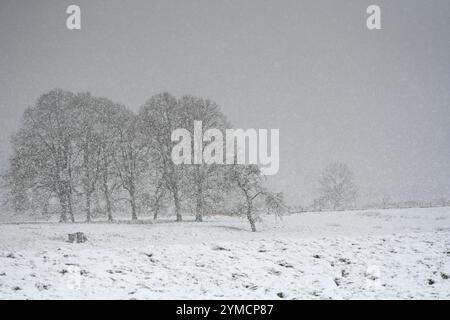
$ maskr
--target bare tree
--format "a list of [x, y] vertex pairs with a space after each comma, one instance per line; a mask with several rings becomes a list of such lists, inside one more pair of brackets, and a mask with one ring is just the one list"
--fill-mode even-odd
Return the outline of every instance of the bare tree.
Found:
[[118, 128], [120, 115], [125, 112], [124, 107], [113, 103], [107, 99], [102, 98], [98, 100], [98, 106], [97, 110], [99, 114], [97, 118], [98, 122], [100, 156], [99, 171], [99, 189], [101, 190], [105, 202], [108, 221], [112, 222], [114, 220], [112, 211], [113, 205], [113, 201], [112, 196], [117, 189], [122, 183], [119, 173], [115, 165], [117, 146], [120, 134], [120, 128]]
[[156, 186], [152, 196], [150, 200], [150, 206], [151, 210], [153, 213], [153, 220], [157, 220], [160, 212], [163, 206], [163, 201], [166, 194], [165, 192], [166, 190], [164, 187], [163, 183], [164, 183], [162, 178], [161, 178], [157, 180]]
[[180, 106], [176, 98], [168, 93], [162, 93], [154, 96], [146, 102], [139, 112], [140, 125], [140, 129], [144, 137], [144, 141], [151, 157], [151, 163], [155, 170], [159, 171], [160, 187], [165, 189], [171, 196], [173, 200], [175, 208], [176, 221], [182, 221], [181, 204], [185, 178], [186, 168], [182, 165], [175, 165], [172, 161], [171, 154], [172, 146], [171, 135], [174, 130], [182, 126]]
[[326, 167], [322, 174], [320, 181], [320, 190], [322, 203], [324, 203], [334, 209], [343, 209], [351, 204], [355, 201], [357, 193], [353, 178], [353, 173], [346, 164], [340, 163], [333, 163]]
[[115, 146], [116, 145], [114, 156], [115, 167], [121, 182], [121, 186], [128, 192], [131, 211], [131, 216], [132, 220], [137, 220], [137, 184], [142, 174], [146, 167], [147, 160], [144, 154], [144, 151], [142, 139], [140, 139], [137, 127], [138, 122], [136, 115], [124, 107], [120, 107], [120, 111], [114, 121], [114, 129], [117, 134]]
[[99, 118], [100, 114], [98, 108], [98, 100], [87, 93], [80, 93], [75, 96], [73, 102], [77, 111], [75, 120], [77, 124], [76, 131], [76, 139], [75, 141], [81, 160], [78, 166], [80, 173], [80, 179], [85, 199], [86, 222], [90, 222], [92, 218], [91, 215], [91, 208], [92, 196], [96, 189], [99, 178], [100, 171], [101, 149], [101, 137], [99, 130]]
[[27, 109], [24, 114], [21, 127], [12, 140], [14, 154], [11, 159], [10, 179], [15, 180], [14, 187], [23, 186], [30, 190], [44, 189], [58, 197], [61, 207], [60, 222], [66, 222], [69, 214], [70, 221], [75, 222], [72, 204], [72, 195], [74, 179], [73, 167], [75, 159], [74, 144], [75, 135], [74, 124], [73, 94], [59, 89], [55, 89], [39, 97], [35, 106]]
[[256, 232], [256, 221], [255, 202], [258, 197], [264, 195], [266, 191], [264, 189], [262, 185], [264, 179], [258, 166], [254, 165], [231, 165], [227, 173], [227, 180], [233, 187], [233, 185], [237, 187], [244, 201], [243, 207], [245, 211], [245, 214], [250, 224], [252, 232]]
[[287, 207], [284, 200], [284, 196], [282, 192], [276, 193], [272, 193], [268, 192], [266, 193], [265, 204], [268, 214], [274, 214], [276, 220], [277, 219], [281, 219], [282, 215], [286, 212], [287, 208]]
[[[188, 183], [190, 187], [188, 189], [188, 195], [195, 203], [195, 222], [201, 222], [208, 202], [213, 198], [216, 198], [222, 191], [218, 180], [222, 179], [223, 173], [222, 166], [214, 164], [193, 164], [187, 166]], [[194, 134], [194, 121], [201, 121], [203, 132], [209, 129], [215, 129], [220, 130], [224, 133], [228, 123], [225, 117], [220, 110], [219, 106], [211, 100], [193, 97], [194, 96], [185, 96], [180, 99], [179, 103], [181, 106], [182, 127], [191, 132], [192, 137]], [[204, 149], [208, 142], [202, 140], [201, 152], [203, 153]]]

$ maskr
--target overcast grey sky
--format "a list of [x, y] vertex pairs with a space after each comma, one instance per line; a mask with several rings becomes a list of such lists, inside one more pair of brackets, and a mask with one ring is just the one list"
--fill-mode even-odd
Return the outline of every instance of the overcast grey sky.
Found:
[[[345, 161], [354, 171], [363, 198], [390, 195], [395, 199], [450, 197], [450, 0], [395, 0], [264, 1], [186, 0], [174, 1], [132, 0], [46, 1], [0, 0], [0, 161], [5, 167], [9, 153], [9, 137], [18, 126], [22, 112], [42, 93], [56, 87], [74, 91], [90, 91], [95, 95], [106, 96], [135, 110], [152, 95], [166, 90], [176, 95], [192, 94], [210, 98], [216, 101], [237, 128], [280, 128], [280, 172], [270, 183], [286, 193], [292, 202], [304, 203], [316, 195], [318, 175], [329, 162]], [[369, 31], [366, 27], [366, 7], [377, 3], [382, 9], [382, 31]], [[80, 5], [82, 12], [82, 31], [66, 30], [66, 7], [71, 4]]]

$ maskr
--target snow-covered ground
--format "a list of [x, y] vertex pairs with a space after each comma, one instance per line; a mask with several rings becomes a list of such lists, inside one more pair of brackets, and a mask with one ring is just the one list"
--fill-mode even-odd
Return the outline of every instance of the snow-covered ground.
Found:
[[[245, 220], [234, 218], [214, 217], [203, 223], [112, 224], [102, 223], [61, 225], [56, 223], [0, 224], [0, 299], [153, 299], [157, 298], [178, 299], [280, 299], [357, 299], [361, 298], [442, 299], [450, 297], [450, 208], [428, 209], [379, 210], [297, 214], [285, 217], [276, 223], [273, 217], [265, 217], [257, 233], [251, 233]], [[66, 242], [67, 234], [78, 231], [86, 233], [89, 241], [80, 245]]]

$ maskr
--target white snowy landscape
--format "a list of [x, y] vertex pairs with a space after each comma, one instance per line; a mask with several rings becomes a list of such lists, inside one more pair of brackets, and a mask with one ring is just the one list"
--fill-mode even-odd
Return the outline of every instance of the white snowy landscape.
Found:
[[104, 1], [0, 0], [0, 300], [150, 300], [155, 299], [180, 300], [281, 300], [384, 300], [450, 299], [450, 0], [309, 1], [113, 0]]
[[[450, 208], [444, 208], [377, 210], [303, 213], [288, 215], [275, 222], [273, 216], [265, 216], [256, 233], [250, 232], [246, 219], [223, 217], [206, 218], [204, 223], [163, 221], [156, 223], [140, 221], [133, 224], [121, 223], [84, 223], [74, 224], [40, 223], [0, 224], [0, 299], [278, 299], [450, 299]], [[89, 240], [81, 244], [67, 242], [67, 233], [83, 231]]]

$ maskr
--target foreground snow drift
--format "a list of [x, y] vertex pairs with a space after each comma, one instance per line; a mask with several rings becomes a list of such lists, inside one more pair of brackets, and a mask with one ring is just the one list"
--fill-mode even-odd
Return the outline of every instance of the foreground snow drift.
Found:
[[[74, 298], [113, 299], [194, 298], [259, 299], [295, 299], [416, 298], [450, 298], [450, 208], [430, 209], [386, 210], [296, 214], [275, 223], [273, 217], [267, 217], [257, 233], [250, 233], [245, 220], [219, 217], [200, 224], [191, 222], [129, 225], [104, 223], [65, 225], [45, 223], [39, 224], [0, 224], [0, 299], [70, 299]], [[89, 239], [85, 244], [66, 243], [68, 233], [83, 231]]]

